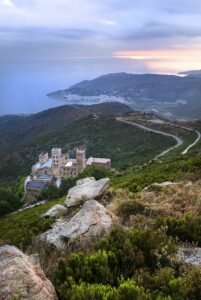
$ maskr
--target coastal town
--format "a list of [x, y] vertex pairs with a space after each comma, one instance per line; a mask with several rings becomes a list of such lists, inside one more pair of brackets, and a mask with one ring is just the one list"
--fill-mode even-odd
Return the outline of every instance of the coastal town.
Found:
[[44, 152], [40, 153], [38, 158], [38, 162], [32, 166], [31, 173], [25, 180], [25, 191], [27, 198], [30, 202], [36, 199], [40, 192], [50, 184], [54, 184], [59, 187], [62, 179], [65, 179], [79, 175], [85, 168], [94, 166], [109, 169], [111, 168], [111, 158], [102, 158], [92, 157], [86, 158], [86, 149], [76, 149], [75, 158], [71, 158], [68, 153], [62, 153], [62, 148], [52, 148], [51, 152], [51, 156], [49, 156], [48, 152]]

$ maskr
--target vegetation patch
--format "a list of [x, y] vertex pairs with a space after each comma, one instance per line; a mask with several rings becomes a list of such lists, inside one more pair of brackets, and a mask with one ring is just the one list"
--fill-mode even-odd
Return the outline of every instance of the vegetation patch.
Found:
[[60, 204], [64, 202], [64, 198], [62, 198], [57, 200], [49, 202], [43, 205], [12, 214], [8, 215], [4, 217], [0, 218], [0, 245], [8, 244], [16, 246], [23, 250], [25, 250], [29, 247], [36, 235], [37, 235], [49, 229], [51, 225], [54, 221], [54, 219], [40, 219], [39, 217], [55, 204]]

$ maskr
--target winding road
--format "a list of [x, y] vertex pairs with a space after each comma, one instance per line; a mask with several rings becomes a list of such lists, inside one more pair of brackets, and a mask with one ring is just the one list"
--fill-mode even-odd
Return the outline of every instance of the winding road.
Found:
[[[161, 157], [164, 156], [171, 151], [179, 147], [184, 143], [182, 139], [179, 137], [175, 135], [164, 132], [159, 130], [155, 130], [140, 124], [126, 120], [125, 119], [121, 117], [117, 117], [116, 120], [120, 122], [128, 124], [139, 128], [143, 130], [151, 132], [162, 135], [164, 136], [173, 138], [176, 142], [177, 143], [173, 146], [163, 151], [154, 158], [153, 160], [156, 160]], [[184, 126], [173, 124], [175, 123], [168, 122], [167, 124], [189, 131], [195, 132], [197, 135], [197, 137], [193, 143], [192, 143], [180, 153], [183, 155], [184, 155], [193, 147], [198, 143], [201, 138], [201, 133], [198, 131]], [[91, 113], [90, 110], [86, 109], [87, 108], [79, 107], [74, 105], [70, 105], [73, 107], [77, 109], [86, 111], [87, 112]], [[98, 118], [97, 114], [94, 114], [94, 118]]]
[[[177, 143], [173, 146], [163, 151], [153, 159], [156, 160], [161, 157], [165, 155], [171, 151], [179, 147], [183, 144], [183, 140], [179, 137], [175, 135], [164, 132], [159, 130], [155, 130], [140, 124], [126, 120], [125, 119], [121, 117], [117, 117], [116, 120], [120, 122], [134, 126], [143, 130], [151, 132], [165, 136], [173, 138], [176, 142]], [[169, 123], [170, 124], [180, 128], [185, 129], [189, 131], [195, 132], [197, 135], [197, 137], [195, 141], [189, 145], [188, 146], [186, 149], [181, 152], [182, 155], [186, 154], [190, 149], [198, 143], [201, 137], [201, 135], [199, 131], [186, 127]]]

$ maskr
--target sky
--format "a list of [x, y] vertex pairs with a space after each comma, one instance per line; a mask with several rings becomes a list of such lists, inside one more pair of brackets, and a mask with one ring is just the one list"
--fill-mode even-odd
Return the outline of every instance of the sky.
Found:
[[71, 0], [0, 0], [0, 67], [8, 67], [14, 63], [47, 58], [52, 60], [57, 59], [85, 58], [89, 59], [100, 58], [122, 60], [131, 60], [136, 62], [138, 72], [169, 73], [175, 73], [186, 70], [201, 69], [201, 0], [195, 0]]

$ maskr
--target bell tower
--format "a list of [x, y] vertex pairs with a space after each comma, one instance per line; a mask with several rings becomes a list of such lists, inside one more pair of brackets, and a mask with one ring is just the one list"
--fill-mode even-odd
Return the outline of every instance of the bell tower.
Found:
[[51, 152], [52, 158], [52, 166], [53, 174], [55, 177], [59, 177], [60, 175], [60, 170], [62, 158], [62, 153], [61, 148], [53, 148]]
[[81, 171], [85, 168], [86, 164], [85, 152], [86, 152], [85, 150], [77, 149], [76, 152], [76, 159], [79, 171]]

